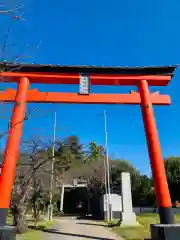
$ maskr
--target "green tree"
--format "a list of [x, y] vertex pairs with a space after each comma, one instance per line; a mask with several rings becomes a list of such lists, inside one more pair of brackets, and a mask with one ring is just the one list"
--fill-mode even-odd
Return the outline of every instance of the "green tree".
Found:
[[126, 160], [116, 159], [111, 161], [111, 174], [112, 184], [113, 186], [120, 185], [121, 185], [121, 173], [124, 172], [129, 172], [131, 177], [131, 181], [132, 189], [136, 188], [137, 183], [139, 183], [140, 175], [139, 171], [137, 171], [137, 170], [131, 163]]
[[105, 154], [103, 147], [98, 145], [97, 144], [94, 140], [93, 142], [90, 142], [88, 146], [88, 150], [86, 152], [86, 157], [84, 162], [86, 163], [90, 163], [98, 159], [99, 158], [104, 158]]
[[120, 187], [121, 189], [121, 173], [124, 172], [129, 172], [131, 177], [131, 186], [132, 192], [133, 204], [137, 206], [146, 205], [147, 205], [151, 206], [155, 204], [155, 197], [153, 188], [153, 184], [151, 179], [144, 175], [142, 176], [138, 170], [129, 162], [126, 160], [116, 159], [118, 160], [112, 160], [111, 163], [111, 172], [112, 188], [116, 191], [121, 192]]
[[57, 145], [57, 149], [55, 153], [55, 169], [60, 173], [61, 173], [68, 170], [69, 169], [70, 169], [71, 164], [74, 159], [74, 157], [70, 150], [69, 149], [65, 144], [64, 142], [58, 142]]
[[76, 136], [70, 136], [65, 140], [65, 144], [67, 148], [71, 153], [74, 157], [74, 159], [77, 163], [77, 161], [81, 161], [82, 162], [84, 157], [83, 144], [81, 144], [79, 138]]
[[156, 206], [156, 201], [155, 194], [154, 190], [153, 183], [152, 179], [148, 177], [145, 175], [140, 175], [139, 179], [139, 183], [137, 184], [136, 189], [134, 189], [133, 195], [134, 205], [143, 206]]
[[178, 201], [180, 200], [180, 195], [179, 191], [180, 187], [180, 157], [177, 157], [173, 156], [165, 159], [165, 166], [167, 177], [169, 187], [171, 196], [173, 202]]
[[69, 137], [64, 140], [65, 141], [60, 141], [56, 143], [56, 147], [55, 156], [56, 159], [55, 164], [55, 168], [60, 171], [58, 172], [63, 172], [68, 170], [73, 167], [79, 166], [79, 165], [83, 164], [84, 159], [84, 155], [83, 146], [84, 145], [80, 144], [79, 138], [76, 136], [69, 136]]

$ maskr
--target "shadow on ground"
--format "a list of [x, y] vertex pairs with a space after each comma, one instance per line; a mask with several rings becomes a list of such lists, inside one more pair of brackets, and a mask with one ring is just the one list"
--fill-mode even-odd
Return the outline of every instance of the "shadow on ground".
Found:
[[91, 223], [75, 223], [81, 225], [86, 225], [97, 226], [108, 227], [108, 225], [101, 224], [97, 223], [98, 224], [94, 223], [95, 224]]
[[38, 230], [44, 231], [45, 229], [45, 227], [43, 226], [36, 226], [38, 227], [34, 226], [28, 226], [29, 229]]
[[107, 227], [115, 227], [120, 226], [120, 222], [114, 224], [110, 224], [106, 225], [107, 224], [93, 223], [89, 223], [83, 222], [85, 223], [81, 222], [83, 223], [77, 223], [75, 224], [86, 225], [98, 226]]
[[30, 226], [31, 229], [41, 230], [41, 231], [53, 234], [57, 234], [67, 236], [69, 236], [83, 238], [91, 239], [104, 240], [115, 240], [112, 238], [107, 238], [97, 237], [86, 235], [80, 234], [68, 233], [59, 231], [55, 229], [45, 229], [44, 227], [38, 226], [40, 227]]
[[85, 216], [81, 215], [83, 216], [77, 216], [77, 218], [75, 219], [82, 220], [93, 220], [92, 216], [91, 215]]
[[100, 237], [88, 236], [90, 235], [77, 234], [62, 232], [55, 230], [51, 229], [47, 230], [48, 229], [44, 230], [43, 231], [45, 232], [58, 234], [66, 236], [69, 236], [83, 238], [91, 239], [106, 240], [115, 240], [111, 238], [104, 238]]
[[[97, 224], [95, 223], [85, 223], [87, 222], [82, 223], [78, 223], [76, 224], [88, 225], [101, 226], [106, 227], [110, 227], [110, 228], [112, 227], [116, 227], [120, 226], [120, 221], [119, 221], [116, 223], [102, 224], [101, 225], [102, 220], [97, 219], [93, 219], [92, 216], [78, 216], [77, 219], [80, 220], [93, 220], [97, 222]], [[101, 223], [98, 223], [99, 222]]]

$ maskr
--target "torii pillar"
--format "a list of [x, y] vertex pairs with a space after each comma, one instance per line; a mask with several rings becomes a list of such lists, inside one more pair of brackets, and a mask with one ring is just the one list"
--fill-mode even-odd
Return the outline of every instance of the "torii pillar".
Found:
[[146, 136], [151, 166], [156, 195], [156, 198], [159, 210], [160, 219], [160, 223], [163, 224], [173, 224], [174, 222], [174, 216], [173, 212], [171, 199], [168, 186], [166, 174], [165, 170], [164, 161], [162, 155], [159, 139], [154, 116], [153, 107], [150, 98], [150, 94], [147, 81], [145, 80], [141, 80], [139, 84], [139, 89], [141, 100], [141, 106], [143, 118], [144, 125]]
[[4, 155], [2, 173], [1, 171], [0, 182], [0, 199], [1, 197], [0, 206], [0, 226], [5, 224], [6, 223], [7, 213], [8, 211], [11, 198], [12, 186], [13, 186], [16, 166], [17, 158], [18, 160], [20, 142], [22, 133], [22, 129], [25, 115], [26, 107], [26, 102], [27, 94], [30, 84], [28, 78], [24, 77], [22, 77], [19, 82], [18, 87], [18, 88], [15, 100], [13, 112], [10, 125], [9, 131], [8, 138]]

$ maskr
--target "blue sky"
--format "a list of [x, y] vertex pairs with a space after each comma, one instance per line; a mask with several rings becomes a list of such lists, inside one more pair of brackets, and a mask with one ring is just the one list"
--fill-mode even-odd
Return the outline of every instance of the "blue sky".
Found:
[[[8, 38], [8, 47], [5, 53], [7, 59], [14, 59], [19, 53], [25, 57], [25, 61], [33, 61], [34, 63], [74, 65], [100, 65], [123, 66], [166, 65], [180, 64], [180, 36], [179, 29], [180, 17], [179, 12], [180, 4], [179, 0], [153, 0], [149, 1], [137, 0], [128, 0], [124, 1], [114, 0], [110, 1], [104, 0], [78, 1], [68, 0], [34, 1], [26, 0], [24, 10], [25, 21], [12, 21], [9, 16], [0, 16], [0, 24], [1, 28], [0, 39], [3, 43], [3, 36], [9, 26], [12, 30]], [[53, 112], [57, 111], [57, 135], [59, 139], [69, 135], [75, 134], [79, 136], [82, 142], [87, 143], [94, 140], [103, 145], [105, 141], [104, 134], [103, 116], [97, 116], [103, 114], [103, 110], [107, 109], [107, 115], [109, 139], [109, 150], [112, 157], [122, 157], [130, 161], [143, 173], [150, 174], [149, 161], [140, 108], [139, 106], [76, 105], [29, 105], [28, 108], [35, 108], [34, 116], [24, 123], [23, 139], [27, 139], [36, 134], [41, 135], [43, 139], [52, 139]], [[151, 91], [159, 90], [163, 93], [171, 94], [172, 106], [164, 107], [155, 107], [155, 114], [162, 148], [163, 156], [180, 155], [180, 114], [179, 109], [180, 103], [178, 90], [180, 86], [180, 73], [178, 69], [176, 74], [169, 86], [165, 88], [156, 88]], [[31, 85], [31, 88], [37, 87], [43, 91], [53, 91], [74, 92], [78, 91], [78, 86]], [[94, 87], [92, 92], [127, 92], [135, 87]], [[8, 118], [11, 114], [11, 105], [1, 106], [4, 112], [1, 119], [0, 132], [6, 131]], [[0, 88], [17, 87], [13, 84], [1, 84]], [[0, 142], [1, 149], [5, 144], [5, 137]], [[12, 1], [6, 1], [7, 6], [12, 8]], [[35, 47], [41, 42], [40, 48]], [[46, 114], [40, 116], [40, 112]], [[23, 48], [26, 43], [28, 47]], [[17, 0], [18, 5], [21, 0]], [[15, 46], [11, 46], [14, 41]]]

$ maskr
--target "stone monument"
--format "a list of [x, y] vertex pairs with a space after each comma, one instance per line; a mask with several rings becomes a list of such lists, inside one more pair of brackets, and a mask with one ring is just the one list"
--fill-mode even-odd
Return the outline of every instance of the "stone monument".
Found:
[[130, 174], [127, 172], [122, 172], [121, 175], [121, 187], [122, 205], [121, 222], [122, 225], [137, 225], [136, 218], [136, 216], [134, 212], [133, 211], [132, 200], [131, 187], [131, 183]]

